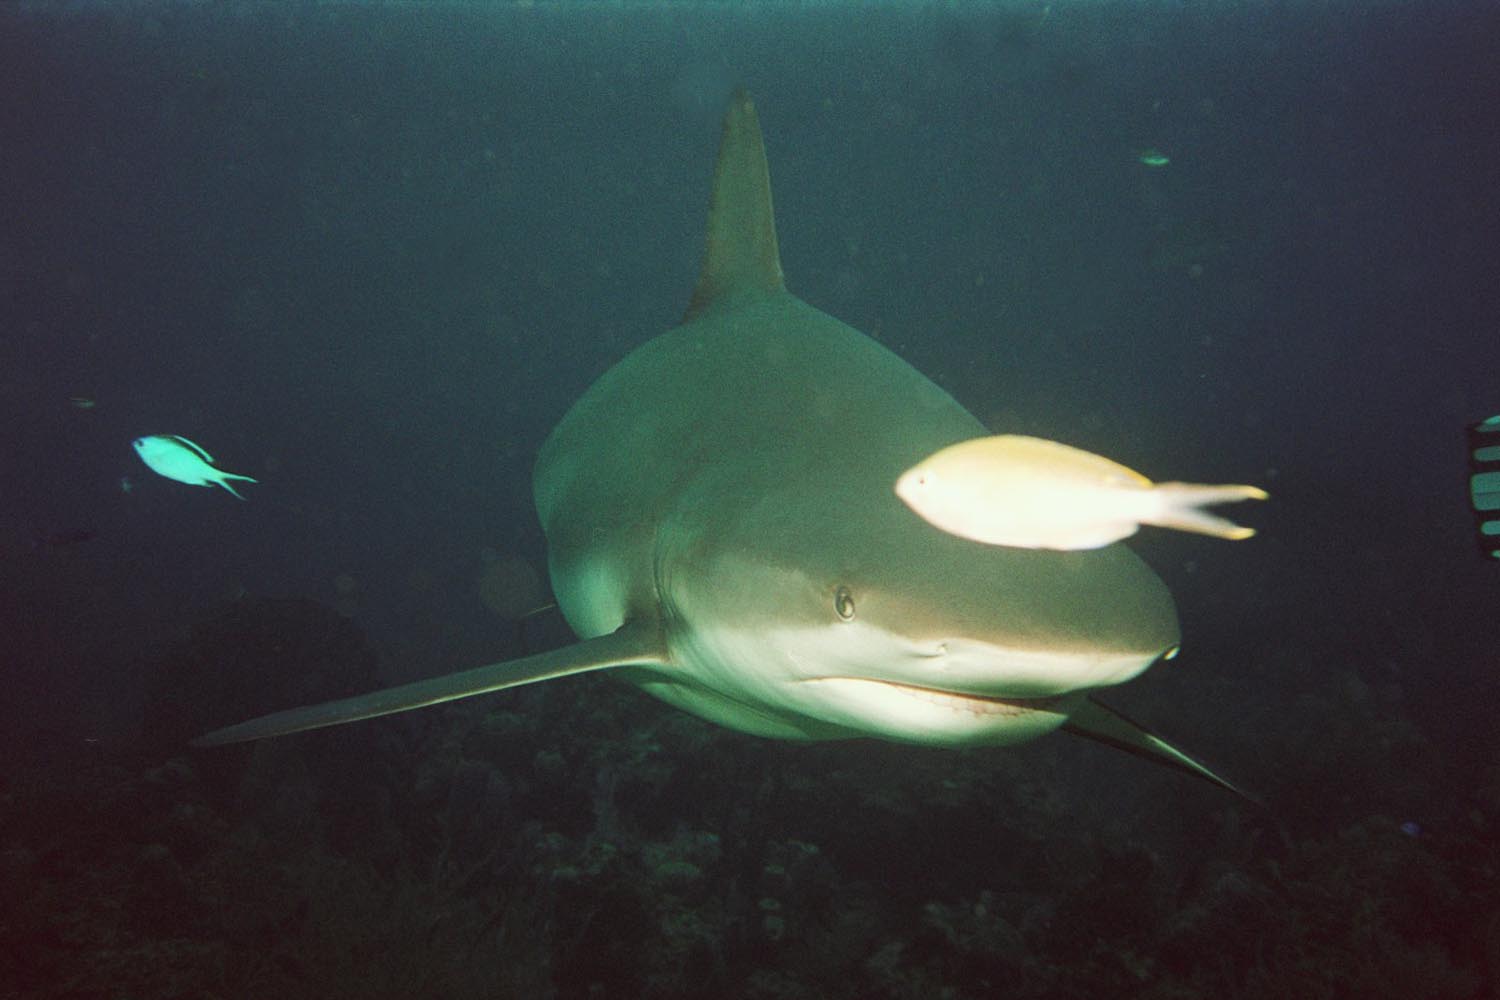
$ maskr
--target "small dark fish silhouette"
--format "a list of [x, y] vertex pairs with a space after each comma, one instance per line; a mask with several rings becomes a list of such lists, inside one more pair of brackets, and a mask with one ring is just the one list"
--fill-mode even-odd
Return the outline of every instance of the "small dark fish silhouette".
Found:
[[75, 529], [68, 531], [63, 531], [43, 534], [39, 533], [33, 545], [33, 550], [39, 550], [44, 547], [64, 547], [88, 541], [97, 537], [97, 532], [91, 529]]

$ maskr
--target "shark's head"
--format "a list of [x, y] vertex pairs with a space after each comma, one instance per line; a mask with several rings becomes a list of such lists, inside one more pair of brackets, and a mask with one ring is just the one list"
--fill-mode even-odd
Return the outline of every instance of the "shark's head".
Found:
[[1158, 660], [1174, 656], [1180, 636], [1173, 601], [1160, 579], [1124, 546], [1065, 553], [999, 548], [954, 538], [920, 521], [894, 501], [875, 518], [830, 524], [814, 517], [783, 546], [739, 544], [694, 549], [662, 575], [663, 595], [669, 608], [668, 643], [691, 684], [653, 692], [718, 722], [769, 735], [872, 735], [900, 741], [940, 745], [995, 744], [1025, 741], [1063, 724], [1086, 691], [1127, 681]]

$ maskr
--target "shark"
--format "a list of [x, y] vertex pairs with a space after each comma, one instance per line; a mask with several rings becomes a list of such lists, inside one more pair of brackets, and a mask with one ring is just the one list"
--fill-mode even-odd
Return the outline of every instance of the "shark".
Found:
[[533, 500], [547, 543], [550, 580], [559, 610], [580, 641], [560, 648], [309, 707], [290, 709], [210, 732], [197, 745], [236, 743], [365, 719], [567, 676], [606, 670], [676, 707], [733, 730], [773, 739], [807, 741], [870, 737], [916, 745], [959, 747], [1015, 744], [1063, 729], [1239, 791], [1204, 764], [1096, 699], [1096, 694], [1176, 655], [1181, 641], [1175, 604], [1163, 581], [1131, 550], [1118, 543], [1078, 552], [990, 546], [945, 533], [911, 512], [893, 490], [901, 472], [941, 448], [986, 434], [983, 424], [938, 385], [878, 342], [792, 295], [783, 279], [762, 130], [751, 97], [739, 90], [726, 109], [713, 181], [702, 269], [682, 323], [636, 348], [596, 380], [565, 414], [538, 451]]

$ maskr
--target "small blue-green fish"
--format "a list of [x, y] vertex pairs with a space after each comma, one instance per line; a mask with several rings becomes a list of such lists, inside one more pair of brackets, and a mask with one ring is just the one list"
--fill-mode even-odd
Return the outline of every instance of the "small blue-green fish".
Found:
[[1170, 163], [1170, 158], [1160, 150], [1149, 148], [1138, 152], [1137, 159], [1142, 164], [1151, 167], [1164, 167]]
[[69, 400], [70, 405], [78, 409], [89, 410], [94, 408], [97, 404], [93, 398], [84, 396], [71, 396]]
[[213, 467], [213, 458], [200, 446], [179, 435], [152, 435], [135, 439], [132, 445], [146, 466], [163, 477], [189, 485], [205, 486], [220, 485], [238, 499], [245, 499], [229, 485], [230, 480], [256, 483], [254, 478], [222, 471]]

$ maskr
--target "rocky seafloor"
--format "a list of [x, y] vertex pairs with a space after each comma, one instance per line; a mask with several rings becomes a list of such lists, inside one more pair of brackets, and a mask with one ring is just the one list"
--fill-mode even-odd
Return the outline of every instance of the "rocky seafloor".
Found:
[[[4, 768], [0, 804], [0, 998], [426, 998], [513, 997], [974, 998], [1489, 998], [1500, 959], [1500, 769], [1454, 778], [1416, 730], [1354, 676], [1298, 700], [1277, 736], [1295, 773], [1264, 772], [1269, 807], [1259, 810], [1185, 778], [1058, 739], [1011, 751], [936, 751], [868, 742], [799, 746], [754, 740], [683, 715], [605, 677], [581, 677], [376, 722], [236, 747], [186, 752], [182, 741], [203, 729], [285, 704], [338, 696], [378, 684], [375, 660], [351, 621], [304, 601], [241, 600], [156, 659], [139, 737], [114, 746], [68, 739]], [[1424, 822], [1368, 810], [1362, 785], [1428, 788]], [[1076, 781], [1080, 759], [1108, 771], [1098, 782]]]

